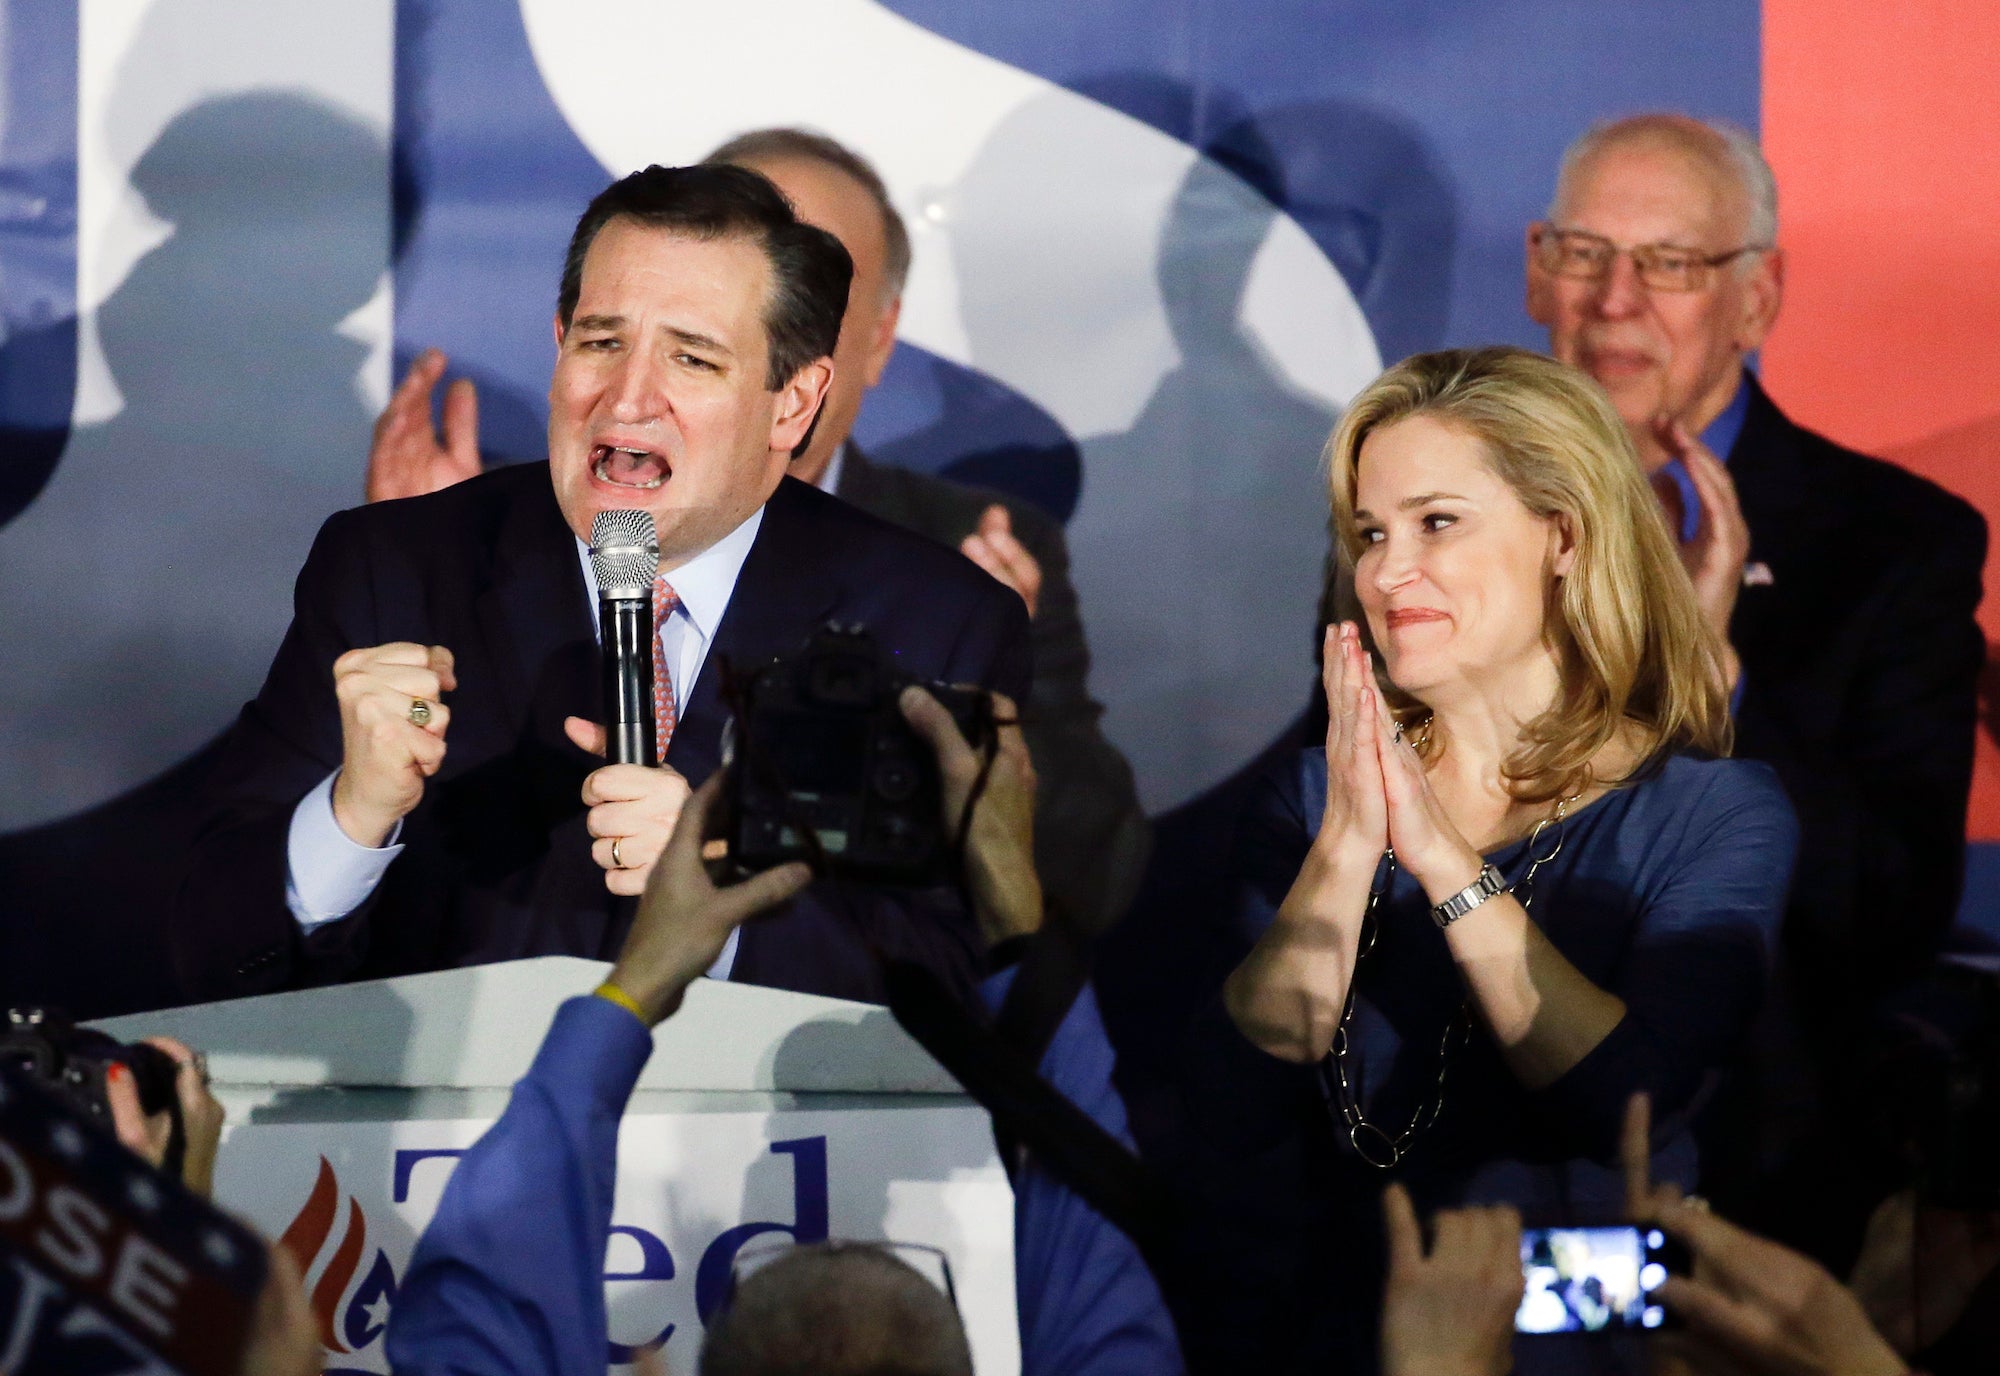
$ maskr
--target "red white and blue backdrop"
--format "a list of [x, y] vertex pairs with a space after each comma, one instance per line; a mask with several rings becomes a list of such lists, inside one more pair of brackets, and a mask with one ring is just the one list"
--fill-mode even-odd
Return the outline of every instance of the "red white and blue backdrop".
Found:
[[[481, 387], [481, 445], [494, 463], [541, 457], [556, 271], [576, 212], [611, 176], [650, 162], [689, 161], [744, 127], [794, 122], [830, 131], [877, 162], [916, 240], [898, 355], [856, 429], [879, 458], [1014, 490], [1066, 521], [1109, 734], [1133, 759], [1148, 810], [1161, 815], [1201, 797], [1253, 758], [1303, 706], [1325, 527], [1317, 453], [1341, 404], [1385, 362], [1437, 345], [1542, 341], [1521, 307], [1521, 228], [1545, 209], [1560, 149], [1594, 119], [1663, 106], [1730, 118], [1762, 132], [1780, 178], [1790, 297], [1760, 368], [1779, 401], [1801, 420], [1937, 478], [2000, 520], [1999, 440], [2000, 130], [1979, 60], [2000, 48], [2000, 14], [1975, 0], [1888, 7], [1856, 0], [1703, 0], [1630, 8], [1570, 0], [1452, 0], [1390, 7], [1357, 0], [884, 1], [474, 0], [87, 0], [79, 6], [0, 3], [0, 913], [39, 882], [9, 875], [104, 854], [101, 819], [212, 740], [256, 686], [287, 618], [291, 580], [321, 519], [358, 500], [371, 419], [412, 355], [435, 345]], [[1966, 919], [2000, 932], [2000, 690], [1983, 724]]]

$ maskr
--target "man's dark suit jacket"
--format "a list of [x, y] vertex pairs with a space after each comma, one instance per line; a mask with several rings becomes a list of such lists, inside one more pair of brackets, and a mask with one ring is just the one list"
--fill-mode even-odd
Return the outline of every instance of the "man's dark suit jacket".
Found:
[[[610, 897], [591, 854], [579, 788], [598, 761], [566, 741], [563, 718], [602, 719], [596, 639], [576, 543], [555, 502], [546, 463], [502, 468], [431, 495], [344, 511], [327, 521], [298, 580], [294, 618], [261, 691], [230, 732], [207, 820], [169, 918], [177, 969], [190, 995], [203, 999], [547, 954], [613, 958], [632, 916], [633, 900]], [[793, 653], [826, 620], [866, 624], [908, 673], [1025, 694], [1032, 674], [1027, 622], [1020, 599], [967, 560], [789, 478], [774, 493], [669, 749], [668, 763], [698, 785], [719, 766], [724, 668]], [[445, 645], [457, 658], [446, 759], [398, 838], [406, 847], [369, 900], [353, 914], [303, 937], [286, 905], [287, 837], [294, 805], [340, 763], [343, 748], [330, 666], [344, 650], [396, 641]], [[983, 950], [969, 915], [942, 894], [892, 896], [823, 883], [744, 928], [731, 979], [879, 1003], [883, 987], [867, 942], [925, 963], [962, 989], [981, 973]]]
[[1043, 577], [1033, 629], [1034, 683], [1023, 709], [1024, 732], [1038, 775], [1035, 859], [1045, 887], [1089, 933], [1101, 932], [1122, 916], [1137, 890], [1150, 851], [1150, 830], [1138, 802], [1131, 767], [1099, 730], [1102, 707], [1090, 698], [1087, 685], [1089, 658], [1062, 527], [1042, 510], [1003, 494], [900, 468], [872, 463], [850, 443], [837, 481], [837, 495], [872, 514], [956, 549], [975, 530], [984, 511], [996, 501], [1008, 510], [1014, 534], [1039, 563]]
[[[1960, 886], [1984, 638], [1976, 622], [1987, 536], [1984, 520], [1968, 503], [1899, 467], [1855, 453], [1791, 422], [1747, 372], [1748, 410], [1727, 462], [1750, 530], [1752, 582], [1741, 590], [1729, 631], [1744, 672], [1734, 754], [1774, 764], [1800, 816], [1802, 841], [1785, 928], [1800, 999], [1834, 1013], [1915, 971], [1937, 948], [1953, 917]], [[1770, 569], [1768, 585], [1753, 581], [1758, 563]]]

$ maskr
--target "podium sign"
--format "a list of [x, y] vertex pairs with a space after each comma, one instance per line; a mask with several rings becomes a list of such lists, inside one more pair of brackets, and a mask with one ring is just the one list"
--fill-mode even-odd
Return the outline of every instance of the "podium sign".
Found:
[[[613, 1231], [604, 1267], [612, 1343], [606, 1366], [616, 1371], [644, 1348], [660, 1349], [674, 1371], [693, 1370], [703, 1325], [740, 1251], [787, 1239], [878, 1239], [931, 1245], [945, 1253], [981, 1374], [1019, 1371], [1013, 1268], [1013, 1201], [985, 1113], [880, 1008], [705, 980], [692, 989], [681, 1013], [664, 1025], [621, 1130]], [[121, 1038], [164, 1032], [205, 1050], [230, 1121], [218, 1163], [217, 1198], [298, 1257], [331, 1372], [387, 1372], [383, 1336], [409, 1258], [461, 1154], [506, 1107], [507, 1087], [526, 1070], [558, 1003], [603, 978], [598, 962], [551, 958], [178, 1010], [101, 1024]]]

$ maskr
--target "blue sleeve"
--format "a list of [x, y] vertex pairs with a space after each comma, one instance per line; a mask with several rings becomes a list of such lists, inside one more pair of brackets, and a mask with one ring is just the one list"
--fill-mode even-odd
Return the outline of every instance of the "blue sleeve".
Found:
[[631, 1012], [588, 995], [562, 1004], [529, 1073], [516, 1085], [507, 1111], [460, 1160], [398, 1291], [386, 1338], [391, 1369], [399, 1373], [495, 1376], [504, 1373], [604, 1376], [608, 1341], [603, 1266], [610, 1228], [619, 1120], [653, 1045], [650, 1033]]
[[1743, 1040], [1760, 1006], [1773, 959], [1799, 836], [1794, 812], [1769, 767], [1733, 760], [1711, 777], [1705, 789], [1684, 803], [1684, 829], [1672, 838], [1655, 833], [1650, 843], [1668, 852], [1668, 859], [1647, 882], [1636, 927], [1610, 988], [1626, 1005], [1626, 1013], [1608, 1036], [1573, 1068], [1536, 1096], [1582, 1153], [1605, 1160], [1615, 1154], [1626, 1103], [1635, 1091], [1651, 1096], [1656, 1123], [1686, 1107], [1710, 1072], [1722, 1066]]
[[[1184, 1369], [1175, 1331], [1156, 1283], [1132, 1242], [1067, 1187], [1030, 1160], [1016, 1178], [1016, 1280], [1023, 1376], [1170, 1376]], [[1122, 1102], [1111, 1080], [1115, 1059], [1091, 989], [1086, 985], [1053, 1036], [1040, 1067], [1045, 1080], [1129, 1148], [1133, 1146]], [[979, 993], [990, 1009], [998, 1010], [1016, 973], [1010, 969], [985, 980]]]

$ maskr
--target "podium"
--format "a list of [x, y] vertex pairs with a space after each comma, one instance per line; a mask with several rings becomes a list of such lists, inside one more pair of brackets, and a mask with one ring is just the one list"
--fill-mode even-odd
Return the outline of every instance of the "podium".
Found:
[[[677, 1014], [662, 1025], [621, 1129], [617, 1192], [605, 1271], [613, 1347], [606, 1368], [619, 1371], [643, 1345], [662, 1349], [673, 1371], [693, 1370], [700, 1340], [695, 1278], [745, 1249], [822, 1236], [926, 1244], [944, 1252], [981, 1376], [1019, 1371], [1014, 1295], [1012, 1196], [984, 1110], [878, 1006], [699, 979]], [[207, 1053], [214, 1091], [230, 1116], [218, 1162], [216, 1198], [299, 1256], [331, 1372], [387, 1372], [382, 1335], [401, 1275], [458, 1157], [504, 1109], [513, 1083], [528, 1069], [559, 1003], [596, 987], [610, 967], [592, 960], [548, 957], [135, 1015], [96, 1024], [121, 1040], [167, 1034]]]

